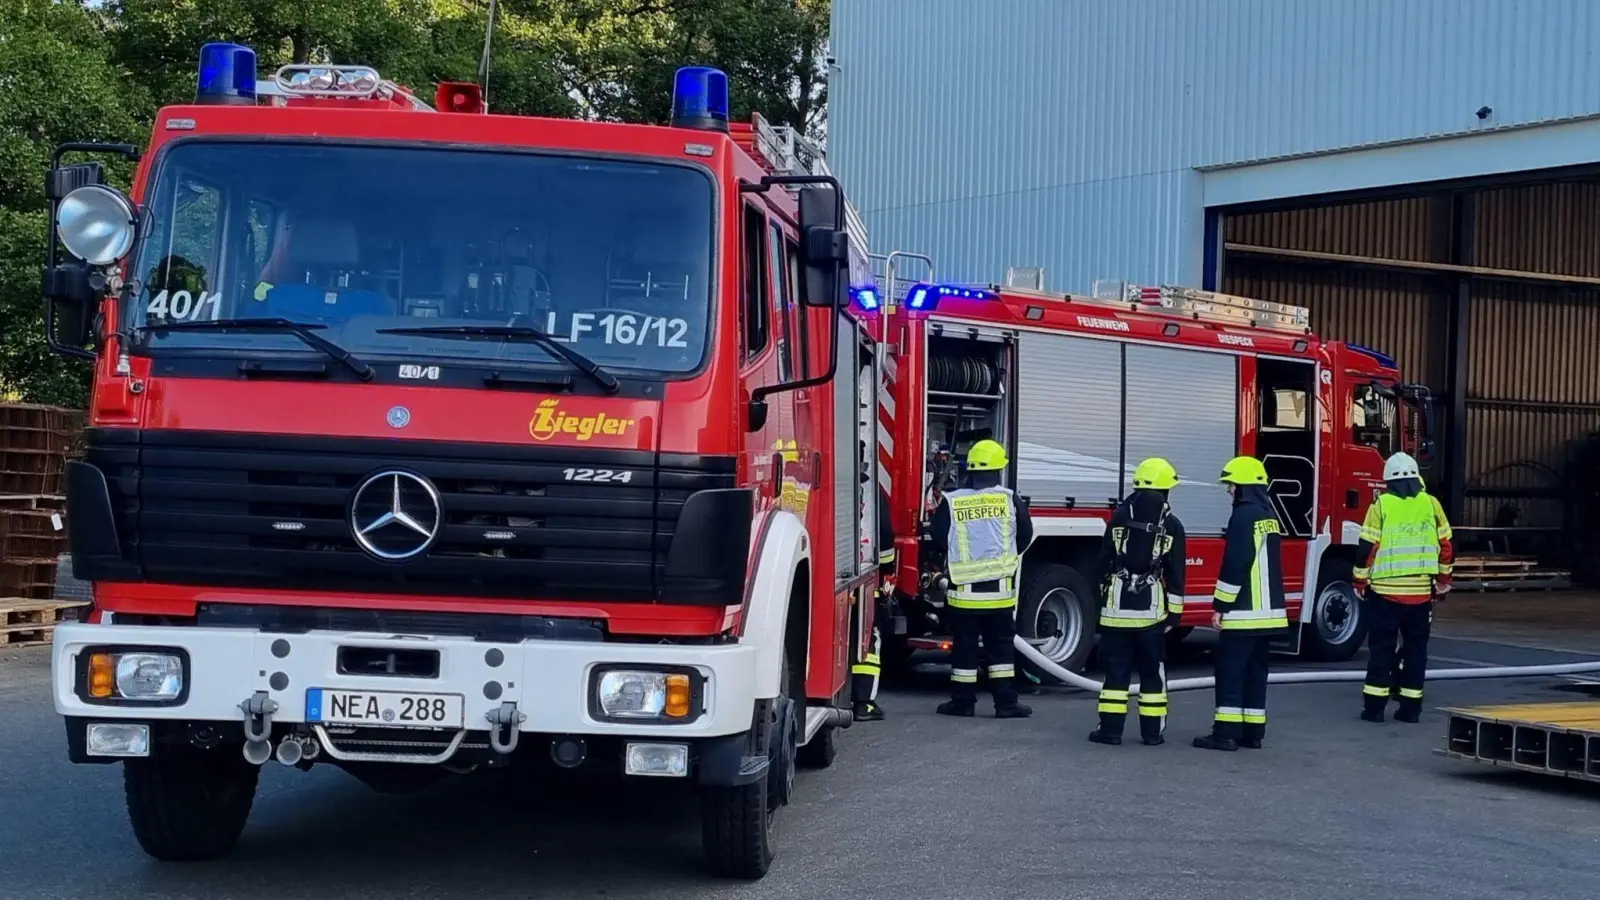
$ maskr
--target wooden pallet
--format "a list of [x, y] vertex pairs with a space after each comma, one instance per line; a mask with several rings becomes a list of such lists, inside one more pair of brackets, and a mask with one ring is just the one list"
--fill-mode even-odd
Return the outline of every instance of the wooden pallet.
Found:
[[87, 608], [90, 604], [80, 601], [44, 601], [21, 598], [0, 598], [0, 647], [14, 647], [31, 646], [49, 643], [55, 626], [61, 623], [73, 611]]
[[1472, 592], [1532, 590], [1561, 590], [1571, 586], [1571, 572], [1564, 570], [1540, 567], [1537, 557], [1474, 555], [1457, 558], [1453, 568], [1452, 591]]
[[57, 494], [12, 494], [0, 493], [0, 509], [21, 510], [38, 510], [63, 511], [65, 506], [65, 497]]

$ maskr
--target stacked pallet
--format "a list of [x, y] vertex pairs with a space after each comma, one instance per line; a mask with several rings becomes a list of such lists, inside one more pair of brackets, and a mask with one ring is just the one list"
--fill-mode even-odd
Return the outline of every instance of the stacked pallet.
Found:
[[66, 460], [76, 452], [81, 429], [81, 413], [60, 408], [27, 404], [0, 404], [0, 646], [7, 647], [48, 642], [54, 625], [86, 604], [79, 600], [64, 602], [56, 600], [57, 568], [66, 548], [63, 489]]
[[1452, 590], [1473, 592], [1490, 591], [1559, 590], [1571, 587], [1571, 575], [1568, 571], [1540, 566], [1538, 557], [1499, 554], [1458, 556], [1453, 569]]

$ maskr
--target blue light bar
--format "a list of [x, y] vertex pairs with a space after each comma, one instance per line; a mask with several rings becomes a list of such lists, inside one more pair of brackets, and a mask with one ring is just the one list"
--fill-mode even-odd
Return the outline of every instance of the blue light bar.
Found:
[[200, 52], [196, 102], [204, 104], [235, 105], [254, 105], [256, 101], [256, 56], [253, 50], [241, 45], [223, 42], [213, 42], [203, 45]]
[[881, 304], [875, 289], [871, 287], [852, 288], [853, 298], [857, 306], [864, 311], [871, 312], [879, 310]]
[[724, 132], [729, 130], [728, 122], [730, 102], [727, 77], [722, 71], [708, 67], [691, 66], [678, 69], [675, 75], [671, 124], [675, 127]]
[[1388, 368], [1399, 369], [1396, 360], [1392, 357], [1377, 350], [1349, 342], [1348, 346], [1353, 350], [1368, 356], [1376, 361], [1381, 365]]
[[968, 287], [956, 285], [942, 285], [916, 284], [908, 293], [907, 307], [916, 310], [932, 310], [942, 299], [959, 299], [985, 301], [992, 301], [998, 299], [998, 295], [993, 291], [982, 288]]

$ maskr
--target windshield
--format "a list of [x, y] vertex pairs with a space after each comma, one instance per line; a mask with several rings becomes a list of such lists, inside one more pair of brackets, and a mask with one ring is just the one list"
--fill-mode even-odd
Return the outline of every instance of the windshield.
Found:
[[[150, 218], [131, 277], [139, 280], [125, 320], [133, 328], [167, 322], [273, 317], [324, 326], [317, 333], [363, 359], [471, 361], [546, 367], [566, 365], [530, 341], [404, 333], [407, 326], [511, 326], [543, 330], [604, 367], [678, 373], [698, 369], [705, 352], [710, 290], [714, 192], [708, 175], [685, 166], [514, 153], [401, 147], [194, 142], [171, 147], [147, 196]], [[153, 351], [196, 348], [277, 355], [315, 353], [291, 333], [170, 329], [140, 338]]]

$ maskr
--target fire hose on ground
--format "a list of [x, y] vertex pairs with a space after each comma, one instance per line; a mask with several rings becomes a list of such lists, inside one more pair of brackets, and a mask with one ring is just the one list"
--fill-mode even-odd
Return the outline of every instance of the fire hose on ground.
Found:
[[[1600, 672], [1600, 661], [1595, 662], [1521, 666], [1488, 666], [1468, 668], [1429, 669], [1426, 674], [1427, 681], [1552, 676]], [[1067, 684], [1088, 691], [1098, 693], [1103, 685], [1099, 682], [1068, 670], [1051, 661], [1020, 636], [1015, 639], [1016, 650], [1039, 669]], [[1355, 669], [1271, 672], [1267, 681], [1274, 684], [1356, 682], [1365, 681], [1365, 670]], [[1195, 677], [1169, 681], [1166, 686], [1167, 692], [1210, 689], [1215, 685], [1215, 677]], [[1136, 695], [1139, 687], [1136, 683], [1129, 688], [1130, 696]]]

